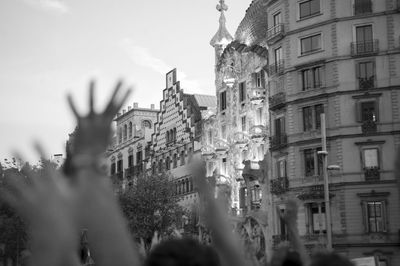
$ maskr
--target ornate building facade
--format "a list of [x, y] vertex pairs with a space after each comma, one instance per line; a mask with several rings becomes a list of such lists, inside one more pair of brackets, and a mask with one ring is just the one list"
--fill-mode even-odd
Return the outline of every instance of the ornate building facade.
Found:
[[155, 106], [151, 104], [151, 108], [139, 108], [138, 103], [134, 103], [132, 107], [130, 106], [125, 110], [118, 114], [114, 121], [116, 122], [116, 135], [113, 140], [112, 144], [107, 152], [108, 168], [109, 173], [114, 183], [118, 184], [118, 187], [123, 189], [128, 185], [132, 185], [137, 177], [145, 172], [149, 166], [146, 162], [146, 159], [149, 155], [148, 144], [151, 140], [151, 136], [153, 132], [158, 110], [153, 107]]
[[[327, 223], [332, 225], [332, 245], [335, 250], [351, 258], [374, 256], [381, 265], [400, 265], [399, 239], [400, 219], [399, 193], [394, 171], [395, 152], [400, 146], [400, 119], [399, 115], [400, 63], [400, 5], [399, 1], [371, 0], [343, 1], [317, 0], [294, 1], [282, 0], [263, 1], [268, 19], [268, 28], [265, 40], [269, 51], [268, 82], [271, 125], [270, 131], [271, 173], [271, 191], [273, 195], [273, 204], [284, 211], [284, 200], [289, 197], [296, 197], [301, 200], [298, 228], [307, 246], [311, 250], [319, 245], [326, 246], [328, 240]], [[331, 221], [327, 221], [322, 174], [328, 167]], [[274, 244], [286, 238], [286, 231], [277, 213], [273, 211], [274, 229]], [[327, 154], [323, 151], [321, 130], [325, 124], [321, 119], [321, 112], [326, 115], [326, 126]], [[327, 155], [327, 166], [323, 161]]]
[[192, 177], [189, 166], [189, 162], [195, 157], [200, 158], [201, 141], [204, 116], [215, 109], [216, 103], [216, 96], [193, 94], [185, 94], [180, 87], [180, 83], [177, 79], [177, 71], [174, 69], [166, 74], [166, 87], [163, 91], [163, 98], [160, 102], [160, 110], [157, 114], [157, 120], [154, 126], [154, 133], [152, 134], [151, 147], [152, 154], [150, 159], [151, 163], [152, 174], [162, 173], [167, 172], [171, 177], [171, 181], [175, 183], [176, 190], [176, 194], [180, 199], [180, 204], [187, 209], [190, 210], [197, 207], [198, 201], [198, 195], [195, 191]]

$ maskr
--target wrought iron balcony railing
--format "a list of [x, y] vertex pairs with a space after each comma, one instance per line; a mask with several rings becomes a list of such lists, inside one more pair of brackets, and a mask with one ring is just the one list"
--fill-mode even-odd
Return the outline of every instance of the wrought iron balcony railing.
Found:
[[287, 178], [288, 177], [279, 177], [275, 179], [272, 179], [271, 182], [271, 193], [275, 195], [280, 195], [288, 191], [289, 187], [289, 182]]
[[287, 144], [287, 135], [283, 133], [279, 134], [281, 135], [276, 135], [271, 137], [270, 140], [270, 149], [273, 150], [284, 148]]
[[284, 24], [280, 23], [272, 27], [267, 30], [267, 41], [269, 45], [270, 45], [284, 37]]
[[376, 133], [377, 131], [377, 123], [375, 121], [371, 120], [364, 120], [366, 121], [362, 121], [362, 127], [361, 125], [362, 131], [362, 133], [367, 134], [372, 133]]
[[372, 40], [357, 42], [352, 42], [351, 45], [351, 54], [352, 56], [356, 56], [372, 54], [377, 53], [379, 50], [379, 40], [375, 39], [376, 40]]
[[359, 88], [362, 89], [370, 89], [375, 87], [375, 78], [374, 76], [370, 76], [370, 77], [363, 78], [359, 78]]
[[379, 167], [375, 166], [376, 167], [366, 167], [364, 168], [364, 172], [365, 180], [379, 180], [380, 178], [380, 174]]
[[279, 60], [274, 63], [269, 65], [268, 68], [268, 74], [271, 76], [277, 74], [282, 74], [284, 70], [284, 60]]
[[283, 107], [285, 104], [286, 99], [285, 94], [284, 92], [280, 92], [276, 94], [269, 98], [269, 107], [272, 111], [273, 110]]

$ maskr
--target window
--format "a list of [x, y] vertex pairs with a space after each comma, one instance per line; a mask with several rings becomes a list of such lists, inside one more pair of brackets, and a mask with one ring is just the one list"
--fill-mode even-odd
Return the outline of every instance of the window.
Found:
[[121, 159], [117, 161], [117, 173], [122, 173], [123, 171], [123, 160]]
[[374, 76], [375, 70], [375, 62], [373, 61], [369, 61], [365, 62], [359, 62], [356, 66], [356, 77], [358, 80], [359, 89], [369, 89], [374, 87], [375, 85], [375, 74]]
[[133, 125], [132, 127], [132, 122], [129, 122], [129, 138], [133, 137], [132, 136], [132, 131]]
[[312, 106], [308, 106], [303, 108], [303, 125], [304, 131], [309, 131], [313, 129], [312, 109]]
[[143, 159], [142, 156], [142, 151], [140, 150], [141, 151], [137, 151], [136, 156], [136, 165], [137, 165], [141, 164]]
[[317, 152], [322, 150], [320, 149], [322, 148], [318, 148], [314, 149], [306, 149], [303, 151], [304, 155], [304, 164], [305, 176], [314, 176], [319, 175], [322, 173], [322, 169], [323, 163], [322, 156], [318, 156]]
[[226, 91], [224, 91], [220, 93], [220, 110], [223, 111], [226, 109]]
[[317, 130], [321, 128], [321, 114], [324, 113], [324, 109], [323, 104], [319, 104], [314, 106], [303, 107], [303, 128], [305, 132], [313, 130]]
[[127, 138], [127, 126], [125, 123], [124, 128], [123, 136], [124, 142]]
[[160, 174], [163, 170], [163, 162], [161, 158], [159, 161], [158, 167], [158, 171]]
[[239, 190], [239, 207], [243, 209], [247, 207], [246, 206], [247, 189], [246, 187], [241, 187]]
[[363, 155], [364, 163], [363, 161], [364, 167], [364, 168], [368, 168], [379, 167], [378, 154], [378, 148], [365, 148], [367, 149], [363, 149]]
[[148, 120], [143, 120], [142, 122], [142, 126], [145, 128], [151, 128], [151, 122]]
[[374, 52], [373, 51], [373, 38], [372, 25], [363, 25], [365, 26], [360, 26], [356, 27], [356, 43], [357, 47], [356, 47], [358, 55], [360, 53]]
[[370, 13], [372, 12], [372, 1], [370, 0], [355, 0], [354, 3], [354, 14], [357, 15], [361, 14]]
[[118, 135], [119, 143], [123, 142], [122, 141], [122, 128], [119, 128], [118, 133]]
[[170, 170], [171, 162], [170, 161], [170, 157], [167, 157], [165, 163], [166, 166], [166, 170]]
[[191, 162], [193, 155], [193, 151], [191, 146], [188, 151], [188, 161]]
[[320, 4], [319, 0], [309, 0], [307, 1], [306, 1], [299, 3], [300, 17], [300, 19], [303, 19], [320, 13]]
[[245, 82], [241, 82], [240, 84], [239, 82], [239, 100], [240, 102], [244, 102], [246, 99], [246, 86]]
[[256, 76], [256, 87], [259, 88], [263, 87], [262, 82], [262, 72], [260, 71], [261, 72], [257, 72], [255, 78]]
[[221, 128], [221, 135], [222, 139], [226, 139], [227, 138], [226, 129], [226, 125], [222, 125]]
[[177, 156], [176, 152], [173, 156], [173, 168], [176, 168], [177, 166]]
[[263, 123], [263, 109], [261, 108], [257, 108], [256, 111], [256, 120], [255, 118], [256, 125], [262, 125]]
[[274, 50], [275, 62], [276, 65], [279, 65], [283, 58], [282, 49], [282, 47], [280, 47]]
[[315, 35], [303, 38], [300, 40], [301, 44], [301, 53], [302, 55], [316, 51], [321, 50], [321, 34], [317, 34]]
[[367, 222], [368, 232], [372, 233], [375, 232], [385, 232], [386, 230], [384, 220], [384, 208], [385, 202], [383, 201], [369, 201], [363, 204], [367, 205], [366, 206]]
[[375, 122], [377, 121], [376, 102], [374, 101], [368, 101], [366, 102], [361, 102], [361, 117], [362, 121], [371, 121]]
[[241, 121], [242, 131], [246, 131], [246, 116], [242, 116], [241, 119]]
[[284, 117], [280, 117], [280, 118], [275, 119], [274, 123], [275, 127], [275, 136], [280, 136], [284, 134], [285, 132], [285, 126]]
[[285, 177], [287, 177], [286, 172], [286, 160], [281, 160], [277, 161], [277, 170], [278, 178]]
[[208, 143], [209, 145], [213, 145], [213, 132], [210, 128], [210, 130], [208, 130]]
[[133, 165], [133, 159], [134, 159], [132, 154], [128, 156], [128, 167], [132, 167]]
[[273, 15], [273, 25], [276, 26], [282, 23], [282, 17], [281, 12], [279, 12]]
[[180, 156], [180, 164], [182, 167], [185, 163], [185, 151], [181, 151]]
[[115, 174], [116, 170], [116, 165], [114, 161], [111, 165], [110, 174], [113, 175]]
[[325, 204], [322, 202], [311, 202], [313, 203], [308, 203], [306, 204], [307, 208], [308, 232], [310, 234], [317, 234], [326, 233], [326, 223], [325, 208]]
[[222, 169], [223, 175], [227, 175], [227, 160], [226, 158], [222, 158]]
[[301, 74], [302, 80], [302, 89], [303, 91], [315, 88], [318, 88], [322, 86], [321, 73], [322, 75], [321, 71], [322, 67], [318, 66], [320, 67], [316, 67], [308, 69], [302, 70]]

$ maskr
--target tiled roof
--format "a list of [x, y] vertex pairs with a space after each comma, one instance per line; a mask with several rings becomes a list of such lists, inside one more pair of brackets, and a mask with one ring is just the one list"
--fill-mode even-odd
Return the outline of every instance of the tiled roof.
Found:
[[248, 8], [244, 17], [238, 27], [235, 34], [235, 40], [236, 40], [249, 46], [260, 43], [265, 37], [268, 27], [268, 23], [266, 10], [265, 5], [270, 0], [253, 0]]
[[200, 108], [201, 107], [207, 107], [211, 108], [216, 107], [217, 103], [217, 99], [216, 96], [209, 95], [193, 94], [193, 96], [197, 102]]

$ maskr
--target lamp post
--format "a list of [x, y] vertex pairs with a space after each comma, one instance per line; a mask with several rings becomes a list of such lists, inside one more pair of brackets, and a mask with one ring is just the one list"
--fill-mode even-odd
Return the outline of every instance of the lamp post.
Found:
[[327, 155], [328, 155], [327, 149], [326, 138], [326, 126], [325, 115], [323, 112], [321, 115], [321, 131], [322, 147], [322, 151], [319, 151], [318, 154], [323, 156], [323, 167], [324, 189], [324, 197], [326, 214], [326, 218], [327, 240], [327, 248], [328, 250], [332, 250], [332, 235], [331, 212], [330, 205], [329, 192], [328, 169], [327, 159], [328, 159]]

